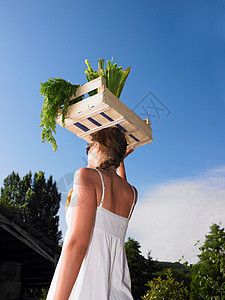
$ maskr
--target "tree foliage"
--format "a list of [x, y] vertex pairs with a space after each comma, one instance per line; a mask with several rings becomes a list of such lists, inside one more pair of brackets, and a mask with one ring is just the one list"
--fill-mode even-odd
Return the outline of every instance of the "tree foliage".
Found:
[[141, 247], [138, 241], [136, 241], [132, 238], [129, 237], [127, 242], [125, 242], [125, 247], [128, 264], [131, 278], [132, 294], [135, 300], [140, 298], [141, 296], [145, 294], [147, 288], [145, 285], [151, 276], [152, 273], [154, 268], [154, 262], [151, 257], [149, 251], [147, 259], [139, 253], [141, 253], [142, 252], [138, 249]]
[[62, 236], [62, 232], [58, 230], [59, 222], [59, 217], [57, 215], [60, 205], [61, 193], [58, 193], [56, 182], [53, 183], [53, 179], [52, 174], [46, 181], [44, 173], [43, 171], [35, 172], [33, 179], [31, 171], [21, 179], [18, 173], [13, 172], [4, 179], [3, 186], [1, 189], [0, 204], [11, 210], [13, 212], [17, 214], [22, 221], [32, 224], [35, 228], [43, 233], [50, 239], [57, 244], [58, 244]]
[[141, 299], [146, 300], [164, 300], [168, 299], [173, 300], [188, 300], [189, 298], [189, 292], [183, 281], [181, 282], [176, 281], [174, 277], [173, 279], [173, 274], [171, 269], [168, 269], [165, 274], [166, 274], [166, 279], [162, 279], [162, 277], [160, 276], [150, 281], [146, 284], [150, 289], [147, 291], [146, 295], [141, 297]]
[[191, 267], [192, 273], [192, 278], [191, 287], [193, 294], [191, 297], [192, 300], [199, 299], [208, 299], [212, 300], [217, 299], [225, 299], [225, 235], [224, 228], [220, 228], [220, 225], [212, 224], [210, 227], [210, 233], [205, 236], [205, 240], [204, 245], [198, 249], [202, 252], [198, 255], [199, 259], [199, 262]]
[[[164, 268], [159, 271], [157, 271], [153, 274], [152, 274], [154, 278], [158, 278], [159, 276], [163, 279], [167, 279], [168, 271], [168, 269], [172, 270], [172, 275], [175, 280], [180, 283], [183, 282], [183, 286], [184, 286], [188, 289], [186, 290], [190, 290], [191, 278], [191, 273], [188, 269], [188, 268], [179, 263], [169, 263], [167, 264], [171, 267]], [[156, 269], [158, 269], [158, 268], [157, 264], [160, 262], [156, 262]], [[167, 262], [162, 262], [162, 267], [165, 263]]]

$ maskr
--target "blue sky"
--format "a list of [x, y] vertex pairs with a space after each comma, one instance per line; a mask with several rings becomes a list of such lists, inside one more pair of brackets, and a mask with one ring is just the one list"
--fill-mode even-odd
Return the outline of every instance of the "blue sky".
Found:
[[[44, 171], [47, 178], [52, 174], [62, 194], [62, 203], [60, 211], [60, 227], [65, 235], [66, 228], [64, 212], [65, 196], [72, 186], [73, 173], [79, 168], [86, 165], [85, 141], [58, 125], [56, 129], [57, 152], [53, 152], [51, 144], [41, 142], [40, 114], [43, 103], [43, 98], [40, 93], [40, 82], [45, 82], [51, 77], [60, 77], [78, 85], [87, 82], [84, 73], [85, 59], [89, 59], [91, 66], [97, 68], [97, 58], [110, 59], [114, 56], [114, 61], [125, 68], [131, 65], [131, 70], [120, 99], [143, 119], [149, 117], [152, 126], [153, 142], [137, 148], [125, 161], [128, 182], [136, 186], [139, 192], [139, 201], [134, 211], [126, 237], [131, 236], [140, 242], [143, 255], [147, 255], [147, 249], [152, 250], [153, 259], [176, 261], [184, 255], [191, 261], [195, 261], [197, 251], [193, 245], [199, 238], [202, 242], [212, 222], [225, 221], [225, 141], [224, 137], [225, 129], [225, 5], [224, 1], [184, 1], [180, 0], [118, 1], [109, 2], [103, 1], [27, 1], [2, 1], [0, 13], [0, 45], [1, 123], [0, 137], [1, 141], [0, 155], [1, 159], [0, 178], [1, 187], [5, 178], [14, 170], [22, 177], [31, 170], [33, 174], [40, 170]], [[148, 108], [150, 101], [162, 109], [157, 114], [156, 110]], [[148, 115], [144, 116], [140, 103], [144, 104]]]

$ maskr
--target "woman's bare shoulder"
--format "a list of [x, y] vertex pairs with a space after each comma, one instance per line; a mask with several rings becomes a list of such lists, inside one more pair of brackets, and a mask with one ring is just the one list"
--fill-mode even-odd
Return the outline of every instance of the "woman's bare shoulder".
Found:
[[78, 169], [77, 169], [75, 173], [84, 174], [84, 175], [89, 174], [94, 174], [96, 172], [93, 168], [87, 167], [82, 167]]
[[86, 184], [87, 185], [92, 186], [94, 184], [93, 179], [94, 178], [96, 177], [95, 174], [96, 171], [94, 169], [87, 167], [82, 167], [78, 169], [77, 169], [74, 175], [75, 180]]

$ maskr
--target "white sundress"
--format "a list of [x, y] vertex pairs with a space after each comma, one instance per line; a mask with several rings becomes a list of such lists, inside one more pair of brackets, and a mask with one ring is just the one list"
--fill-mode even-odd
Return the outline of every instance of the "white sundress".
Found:
[[[100, 204], [96, 209], [96, 215], [91, 236], [89, 245], [78, 274], [77, 278], [70, 295], [69, 300], [134, 300], [131, 291], [131, 280], [125, 250], [124, 241], [128, 226], [129, 220], [135, 201], [135, 191], [133, 187], [134, 195], [133, 203], [128, 218], [116, 214], [108, 210], [103, 207], [105, 188], [101, 172], [97, 168], [92, 168], [97, 170], [101, 178], [103, 190]], [[57, 282], [61, 259], [62, 255], [60, 255], [48, 293], [46, 300], [53, 300]], [[66, 214], [66, 220], [68, 228], [69, 229], [71, 217], [70, 205], [69, 204]], [[68, 237], [68, 229], [64, 239], [64, 245]]]

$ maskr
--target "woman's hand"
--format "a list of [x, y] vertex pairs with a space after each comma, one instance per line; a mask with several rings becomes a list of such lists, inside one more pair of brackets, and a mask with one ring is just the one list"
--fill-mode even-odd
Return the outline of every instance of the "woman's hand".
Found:
[[129, 148], [126, 150], [126, 152], [124, 158], [128, 156], [128, 155], [134, 151], [135, 147], [134, 146]]
[[124, 162], [125, 157], [126, 157], [131, 153], [134, 151], [135, 147], [133, 146], [134, 147], [127, 148], [126, 152], [117, 170], [117, 174], [121, 177], [127, 181], [126, 176]]

